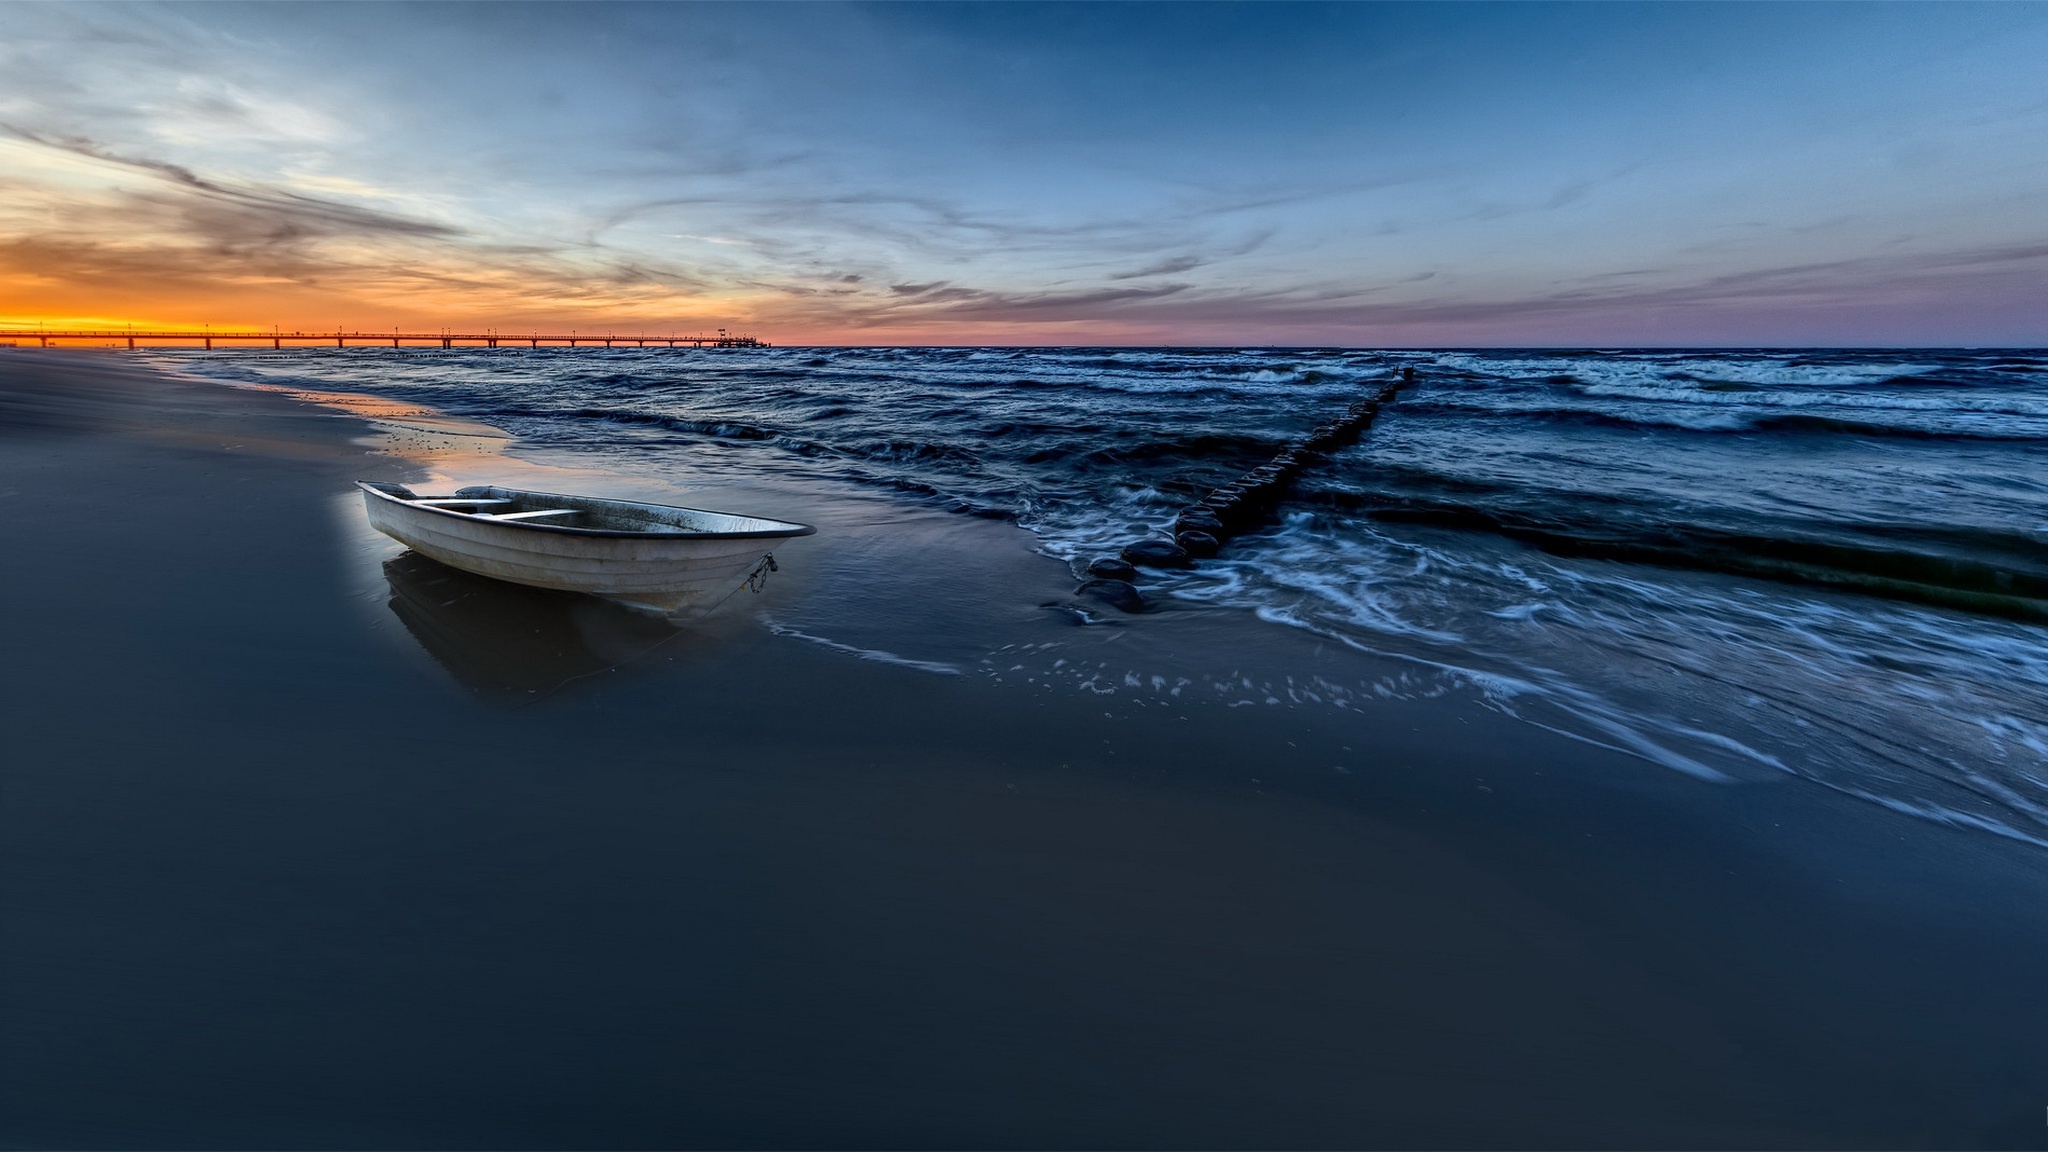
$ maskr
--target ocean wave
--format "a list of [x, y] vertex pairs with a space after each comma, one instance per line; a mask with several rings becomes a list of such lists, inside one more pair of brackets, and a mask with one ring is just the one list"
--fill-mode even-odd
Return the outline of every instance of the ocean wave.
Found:
[[[1417, 492], [1371, 493], [1323, 490], [1314, 497], [1322, 506], [1351, 509], [1374, 520], [1489, 532], [1560, 555], [1690, 568], [1823, 586], [2033, 621], [2048, 621], [2048, 544], [2028, 534], [1899, 526], [1789, 525], [1769, 534], [1679, 521], [1608, 498], [1609, 513], [1599, 518], [1534, 513], [1527, 509], [1431, 498]], [[1588, 502], [1550, 495], [1544, 502], [1583, 510]], [[1466, 484], [1468, 492], [1485, 486]]]
[[1703, 356], [1695, 353], [1633, 354], [1618, 356], [1511, 354], [1439, 356], [1435, 365], [1483, 379], [1513, 383], [1567, 382], [1596, 387], [1644, 388], [1677, 394], [1702, 391], [1761, 391], [1794, 399], [1815, 392], [1863, 393], [1899, 390], [2000, 388], [2038, 383], [2044, 363], [2023, 356], [1978, 354], [1904, 358], [1896, 355], [1844, 354], [1820, 357], [1781, 353]]
[[741, 440], [761, 441], [773, 439], [782, 434], [778, 430], [757, 425], [726, 420], [680, 417], [647, 411], [603, 408], [581, 408], [569, 410], [556, 410], [510, 407], [489, 410], [489, 415], [509, 421], [522, 419], [558, 424], [574, 424], [580, 421], [603, 421], [608, 423], [661, 428], [673, 432]]
[[1736, 393], [1640, 384], [1602, 383], [1582, 385], [1581, 391], [1588, 396], [1676, 405], [1726, 406], [1761, 406], [1809, 409], [1823, 407], [1929, 413], [1963, 413], [2048, 419], [2048, 400], [2017, 396], [1926, 396], [1885, 393], [1828, 392], [1824, 394], [1775, 392], [1765, 389]]
[[1720, 434], [1795, 433], [1911, 438], [1937, 440], [2031, 441], [2048, 439], [2048, 419], [2037, 420], [2003, 411], [1957, 410], [1953, 408], [1901, 406], [1897, 421], [1873, 417], [1874, 409], [1864, 409], [1853, 415], [1818, 412], [1785, 412], [1779, 409], [1736, 405], [1644, 405], [1625, 407], [1585, 405], [1576, 407], [1505, 399], [1483, 404], [1452, 395], [1403, 402], [1401, 415], [1569, 424], [1626, 431], [1669, 431]]
[[1212, 432], [1199, 432], [1160, 438], [1145, 438], [1107, 445], [1083, 454], [1080, 459], [1091, 465], [1106, 465], [1167, 460], [1179, 462], [1249, 462], [1269, 458], [1278, 447], [1272, 439], [1260, 436]]

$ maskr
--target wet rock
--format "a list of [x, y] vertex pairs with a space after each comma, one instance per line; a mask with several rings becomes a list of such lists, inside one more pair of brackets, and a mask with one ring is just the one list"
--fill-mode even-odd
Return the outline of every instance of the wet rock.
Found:
[[1092, 562], [1087, 569], [1089, 576], [1099, 579], [1129, 582], [1135, 580], [1137, 573], [1134, 566], [1120, 559], [1108, 558], [1101, 558]]
[[1223, 530], [1223, 520], [1212, 512], [1198, 508], [1185, 511], [1176, 519], [1176, 531], [1198, 531], [1220, 536]]
[[1112, 579], [1094, 579], [1081, 584], [1075, 593], [1078, 598], [1094, 601], [1127, 613], [1137, 613], [1145, 610], [1145, 602], [1140, 592], [1129, 582]]
[[1132, 544], [1121, 550], [1121, 559], [1139, 567], [1168, 568], [1184, 568], [1189, 566], [1189, 557], [1187, 552], [1177, 544], [1162, 540], [1144, 540]]
[[1222, 521], [1227, 531], [1232, 531], [1255, 522], [1259, 516], [1259, 511], [1251, 497], [1244, 497], [1226, 505], [1215, 507], [1215, 513]]
[[1221, 546], [1220, 540], [1215, 536], [1207, 532], [1196, 530], [1189, 530], [1178, 533], [1176, 540], [1182, 549], [1192, 558], [1207, 558], [1217, 555]]

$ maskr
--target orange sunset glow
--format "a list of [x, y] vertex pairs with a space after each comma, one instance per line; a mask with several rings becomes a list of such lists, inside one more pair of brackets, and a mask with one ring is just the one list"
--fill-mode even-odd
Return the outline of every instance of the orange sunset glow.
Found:
[[[772, 328], [779, 343], [923, 341], [941, 333], [930, 326], [867, 313], [850, 322], [844, 304], [852, 283], [821, 290], [789, 285], [725, 285], [599, 246], [504, 243], [480, 229], [387, 210], [357, 187], [339, 195], [327, 181], [268, 182], [225, 175], [201, 176], [181, 166], [122, 155], [88, 142], [17, 130], [0, 139], [0, 164], [14, 193], [0, 208], [0, 333], [54, 329], [357, 332], [440, 330], [670, 334]], [[1130, 324], [1074, 321], [983, 325], [978, 333], [998, 340], [1115, 339], [1133, 334]]]
[[489, 220], [459, 223], [464, 205], [442, 203], [425, 212], [414, 199], [349, 181], [209, 172], [118, 151], [94, 141], [0, 125], [0, 164], [13, 194], [0, 207], [0, 335], [59, 329], [295, 332], [468, 331], [654, 334], [755, 331], [780, 343], [916, 343], [967, 337], [998, 343], [1109, 342], [1146, 338], [1159, 327], [1113, 318], [1059, 317], [935, 324], [916, 315], [950, 296], [884, 288], [879, 304], [861, 276], [843, 274], [820, 286], [780, 274], [771, 282], [720, 282], [728, 277], [621, 250], [609, 243], [514, 242], [499, 236]]

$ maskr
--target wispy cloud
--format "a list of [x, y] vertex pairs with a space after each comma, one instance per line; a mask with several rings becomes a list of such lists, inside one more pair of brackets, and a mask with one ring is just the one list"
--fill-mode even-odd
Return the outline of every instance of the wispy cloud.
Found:
[[[119, 155], [84, 137], [52, 137], [25, 127], [0, 121], [0, 133], [40, 146], [65, 152], [150, 178], [180, 196], [198, 230], [213, 233], [223, 246], [287, 242], [308, 238], [343, 235], [403, 236], [448, 238], [464, 235], [462, 228], [286, 190], [256, 186], [233, 186], [201, 176], [183, 166], [159, 160]], [[158, 205], [172, 202], [161, 189], [127, 194]]]
[[1164, 259], [1134, 270], [1112, 274], [1108, 279], [1115, 280], [1130, 280], [1186, 272], [1201, 266], [1206, 262], [1202, 258], [1191, 255], [1182, 255]]
[[[467, 309], [480, 306], [515, 313], [546, 306], [685, 313], [708, 286], [690, 271], [590, 244], [504, 243], [464, 226], [286, 188], [215, 178], [171, 162], [117, 152], [87, 138], [55, 136], [0, 121], [0, 135], [87, 162], [106, 178], [89, 196], [72, 187], [47, 187], [18, 175], [7, 180], [11, 203], [1, 213], [0, 277], [33, 280], [91, 298], [127, 299], [154, 294], [201, 297], [314, 289], [342, 308]], [[38, 217], [42, 226], [5, 228], [9, 218]]]

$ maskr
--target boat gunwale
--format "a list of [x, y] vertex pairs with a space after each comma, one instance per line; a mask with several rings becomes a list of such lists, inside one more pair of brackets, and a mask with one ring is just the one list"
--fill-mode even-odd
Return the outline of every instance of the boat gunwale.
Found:
[[[816, 534], [814, 526], [794, 522], [770, 520], [787, 528], [735, 531], [696, 531], [681, 529], [666, 531], [582, 528], [520, 520], [493, 519], [485, 516], [420, 503], [402, 498], [384, 490], [380, 483], [357, 480], [356, 487], [401, 507], [449, 517], [464, 523], [497, 525], [516, 530], [561, 534], [587, 538], [685, 541], [692, 540], [785, 539]], [[633, 507], [689, 512], [720, 516], [738, 516], [742, 514], [670, 505], [485, 486], [501, 492], [514, 492], [526, 497], [590, 500]], [[746, 519], [767, 520], [772, 518], [750, 516]]]

